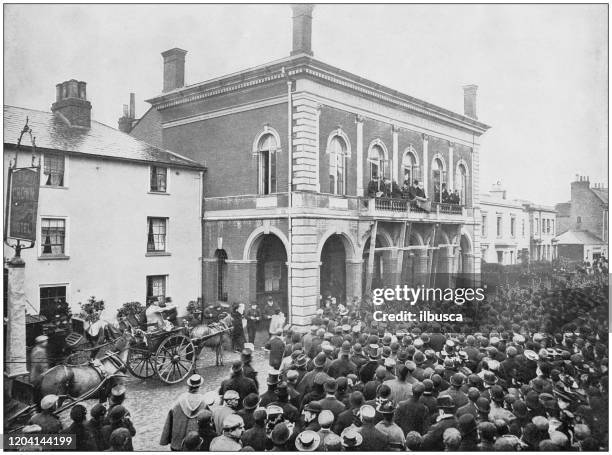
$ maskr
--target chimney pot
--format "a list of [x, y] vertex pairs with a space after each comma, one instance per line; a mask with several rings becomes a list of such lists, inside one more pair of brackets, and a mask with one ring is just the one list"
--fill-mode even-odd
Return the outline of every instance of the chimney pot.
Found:
[[463, 86], [464, 94], [464, 115], [473, 119], [477, 119], [477, 92], [478, 86], [473, 84], [469, 85]]
[[312, 48], [312, 12], [315, 6], [311, 4], [296, 4], [291, 6], [293, 11], [292, 48], [290, 55], [303, 54], [313, 55]]
[[175, 89], [184, 87], [185, 65], [185, 56], [188, 51], [178, 48], [173, 48], [162, 53], [164, 67], [163, 70], [163, 92], [171, 91]]
[[91, 125], [91, 104], [86, 98], [86, 82], [73, 79], [56, 85], [56, 102], [52, 104], [51, 109], [53, 113], [59, 113], [69, 122], [71, 126], [79, 126], [89, 128]]

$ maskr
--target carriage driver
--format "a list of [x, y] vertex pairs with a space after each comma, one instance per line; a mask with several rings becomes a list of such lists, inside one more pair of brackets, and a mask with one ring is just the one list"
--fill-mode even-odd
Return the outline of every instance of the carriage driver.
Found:
[[148, 304], [145, 312], [147, 320], [147, 325], [156, 324], [158, 328], [164, 329], [169, 323], [171, 328], [171, 323], [165, 320], [163, 314], [165, 312], [178, 309], [176, 305], [168, 305], [160, 306], [159, 301], [156, 296], [155, 298], [151, 299], [150, 303]]

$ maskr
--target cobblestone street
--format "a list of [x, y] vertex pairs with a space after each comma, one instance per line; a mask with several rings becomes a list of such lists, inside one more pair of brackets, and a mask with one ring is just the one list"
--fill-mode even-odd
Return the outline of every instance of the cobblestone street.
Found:
[[[168, 385], [155, 378], [147, 380], [141, 380], [130, 375], [125, 383], [128, 389], [125, 405], [131, 415], [131, 419], [137, 432], [133, 440], [133, 446], [136, 451], [169, 451], [169, 446], [160, 446], [159, 441], [168, 411], [178, 396], [186, 390], [185, 382], [173, 385]], [[197, 372], [204, 378], [204, 383], [200, 390], [202, 394], [212, 390], [217, 391], [222, 380], [230, 376], [231, 363], [240, 358], [239, 354], [228, 350], [224, 350], [224, 366], [215, 367], [215, 354], [208, 348], [204, 348], [197, 362]], [[267, 361], [268, 355], [260, 346], [253, 354], [253, 366], [258, 372], [258, 379], [260, 386], [260, 392], [267, 390], [266, 381], [269, 366]], [[65, 412], [62, 418], [64, 425], [69, 425], [69, 416]], [[89, 410], [98, 400], [90, 400], [85, 405]]]

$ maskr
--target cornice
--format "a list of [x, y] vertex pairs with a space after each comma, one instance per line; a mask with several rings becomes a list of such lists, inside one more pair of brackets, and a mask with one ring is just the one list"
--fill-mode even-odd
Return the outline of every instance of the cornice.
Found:
[[305, 76], [327, 82], [360, 94], [424, 116], [465, 128], [479, 134], [486, 132], [490, 127], [483, 123], [410, 96], [386, 87], [353, 74], [303, 55], [298, 55], [292, 58], [285, 59], [255, 68], [216, 79], [185, 87], [163, 95], [147, 100], [159, 110], [207, 98], [277, 81], [285, 80]]

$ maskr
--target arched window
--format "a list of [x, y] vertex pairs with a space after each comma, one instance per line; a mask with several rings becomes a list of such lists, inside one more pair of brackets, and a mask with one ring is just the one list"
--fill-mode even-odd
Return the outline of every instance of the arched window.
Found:
[[402, 161], [402, 183], [407, 184], [409, 187], [415, 179], [420, 179], [419, 173], [419, 169], [416, 158], [416, 155], [413, 148], [411, 146], [404, 154]]
[[370, 149], [368, 155], [368, 159], [370, 175], [370, 179], [375, 181], [380, 179], [384, 180], [386, 176], [387, 172], [387, 168], [385, 152], [381, 146], [375, 143]]
[[279, 150], [279, 145], [274, 135], [272, 134], [264, 134], [258, 142], [257, 151], [258, 156], [259, 194], [269, 194], [277, 192], [277, 153]]
[[465, 166], [460, 163], [457, 167], [456, 175], [455, 180], [455, 188], [458, 192], [459, 196], [459, 204], [464, 205], [466, 204], [467, 186], [467, 171]]
[[442, 194], [441, 190], [442, 186], [446, 181], [445, 175], [444, 166], [442, 162], [439, 158], [434, 158], [432, 165], [432, 178], [434, 189], [434, 198], [435, 202], [442, 202]]
[[219, 249], [215, 251], [215, 255], [217, 259], [217, 299], [220, 301], [227, 301], [228, 299], [227, 293], [224, 288], [225, 287], [227, 272], [227, 254], [225, 250]]
[[328, 145], [329, 163], [329, 169], [330, 193], [340, 195], [344, 195], [346, 192], [346, 173], [345, 175], [346, 165], [347, 147], [345, 141], [339, 136], [334, 136], [330, 141]]

